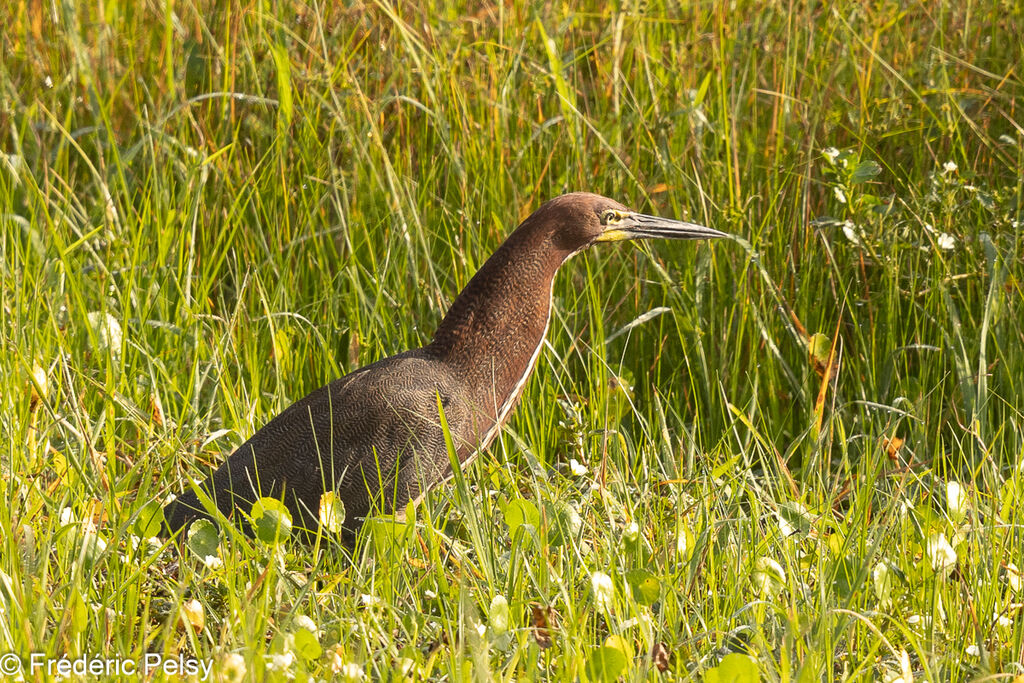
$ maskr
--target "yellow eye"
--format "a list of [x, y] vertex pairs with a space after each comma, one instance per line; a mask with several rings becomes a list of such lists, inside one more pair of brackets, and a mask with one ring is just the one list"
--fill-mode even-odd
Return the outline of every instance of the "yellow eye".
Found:
[[606, 209], [601, 214], [601, 225], [607, 225], [615, 223], [621, 220], [621, 212], [611, 209]]

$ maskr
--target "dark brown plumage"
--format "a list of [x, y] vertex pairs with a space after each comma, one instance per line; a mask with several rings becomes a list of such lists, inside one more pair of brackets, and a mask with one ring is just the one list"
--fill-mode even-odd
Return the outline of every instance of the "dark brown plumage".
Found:
[[[722, 237], [723, 233], [697, 225], [633, 213], [613, 200], [587, 193], [572, 193], [548, 201], [521, 224], [478, 271], [452, 305], [429, 344], [373, 363], [314, 391], [275, 417], [240, 447], [200, 486], [226, 517], [239, 508], [244, 514], [234, 516], [243, 528], [252, 503], [262, 496], [284, 499], [296, 527], [317, 530], [320, 496], [333, 488], [346, 506], [345, 537], [350, 542], [367, 516], [398, 510], [451, 472], [437, 405], [440, 399], [461, 466], [491, 442], [512, 411], [537, 360], [549, 322], [553, 276], [570, 256], [596, 242], [648, 238], [696, 239]], [[169, 531], [176, 532], [200, 517], [212, 518], [191, 489], [166, 506], [165, 515]]]

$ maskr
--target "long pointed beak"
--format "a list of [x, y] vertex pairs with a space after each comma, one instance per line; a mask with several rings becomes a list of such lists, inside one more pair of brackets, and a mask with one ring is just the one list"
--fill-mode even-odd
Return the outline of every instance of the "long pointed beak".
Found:
[[693, 223], [636, 213], [627, 213], [621, 215], [620, 219], [608, 225], [597, 241], [611, 241], [658, 238], [667, 239], [711, 239], [729, 237], [727, 233]]

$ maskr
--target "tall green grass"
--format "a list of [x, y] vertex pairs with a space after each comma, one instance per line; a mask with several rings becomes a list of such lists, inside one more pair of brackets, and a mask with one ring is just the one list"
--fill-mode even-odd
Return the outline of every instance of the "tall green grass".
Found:
[[[206, 660], [223, 679], [528, 679], [1007, 680], [1024, 674], [1024, 315], [1022, 10], [1018, 3], [907, 5], [895, 3], [627, 3], [617, 7], [261, 3], [112, 3], [32, 3], [7, 9], [0, 67], [0, 386], [0, 461], [6, 504], [0, 507], [0, 650], [30, 656], [181, 654]], [[375, 359], [427, 342], [450, 301], [514, 225], [549, 197], [581, 188], [615, 197], [639, 210], [695, 220], [737, 235], [730, 243], [597, 246], [560, 273], [548, 346], [508, 429], [467, 471], [431, 495], [407, 528], [376, 522], [351, 554], [328, 536], [314, 548], [226, 536], [202, 553], [148, 541], [142, 509], [197, 480], [271, 416], [318, 386]]]

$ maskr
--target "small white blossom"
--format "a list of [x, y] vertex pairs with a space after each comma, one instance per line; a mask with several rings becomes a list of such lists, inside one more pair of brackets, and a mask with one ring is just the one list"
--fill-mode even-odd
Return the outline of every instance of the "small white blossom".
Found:
[[957, 563], [957, 554], [946, 538], [945, 534], [940, 532], [929, 537], [926, 546], [927, 555], [935, 572], [948, 573]]
[[686, 557], [689, 546], [689, 540], [685, 529], [681, 524], [677, 532], [676, 544], [676, 551], [681, 557]]
[[628, 524], [625, 528], [624, 533], [625, 539], [631, 542], [636, 541], [639, 535], [639, 525], [634, 521]]
[[348, 682], [360, 681], [365, 679], [365, 674], [361, 666], [353, 662], [348, 662], [341, 665], [341, 666], [336, 672], [340, 674], [341, 679]]
[[218, 556], [214, 555], [206, 555], [203, 559], [203, 563], [206, 568], [210, 570], [217, 570], [223, 567], [223, 563], [222, 559]]
[[266, 662], [267, 668], [273, 671], [284, 672], [291, 667], [295, 660], [294, 652], [288, 651], [283, 653], [270, 655], [266, 655]]
[[855, 245], [861, 245], [860, 235], [856, 225], [851, 221], [848, 220], [843, 223], [842, 228], [844, 234], [851, 243]]
[[947, 511], [952, 519], [959, 522], [964, 519], [969, 509], [969, 502], [966, 493], [960, 483], [954, 480], [952, 480], [946, 483], [946, 495]]
[[842, 188], [836, 185], [833, 189], [834, 194], [837, 200], [842, 204], [847, 204], [847, 198]]
[[936, 237], [936, 244], [941, 250], [948, 251], [955, 249], [956, 245], [956, 241], [954, 237], [948, 233], [942, 232]]
[[315, 622], [307, 615], [299, 615], [293, 620], [296, 627], [309, 631], [315, 635], [319, 635], [319, 630]]
[[73, 523], [77, 521], [75, 518], [73, 510], [69, 507], [64, 507], [61, 511], [59, 519], [61, 525], [65, 526]]
[[952, 173], [958, 171], [958, 165], [953, 161], [948, 161], [943, 164], [943, 169], [945, 173]]
[[221, 680], [233, 682], [244, 680], [247, 671], [244, 657], [238, 653], [229, 653], [223, 659], [221, 665]]
[[615, 592], [613, 581], [609, 575], [603, 572], [598, 571], [591, 574], [591, 581], [594, 599], [597, 606], [604, 611], [608, 611], [613, 604]]
[[379, 606], [382, 602], [380, 598], [371, 594], [364, 594], [360, 594], [360, 602], [365, 606]]
[[575, 459], [570, 459], [570, 471], [573, 476], [581, 477], [587, 474], [588, 470], [586, 466]]
[[[912, 626], [913, 626], [923, 632], [927, 632], [932, 627], [933, 621], [931, 616], [915, 615], [908, 616], [907, 623]], [[942, 618], [940, 614], [940, 623], [942, 622]], [[938, 605], [941, 610], [941, 603]]]
[[966, 651], [967, 654], [973, 657], [977, 657], [980, 656], [980, 648], [976, 645], [972, 644], [972, 645], [967, 646]]
[[997, 612], [993, 614], [993, 619], [998, 626], [1003, 627], [1008, 627], [1012, 626], [1012, 621], [1006, 614]]
[[827, 158], [830, 163], [834, 163], [838, 157], [840, 153], [838, 149], [834, 147], [828, 147], [823, 150], [823, 155]]
[[797, 530], [785, 517], [779, 516], [777, 519], [777, 523], [782, 537], [787, 538], [796, 534]]

